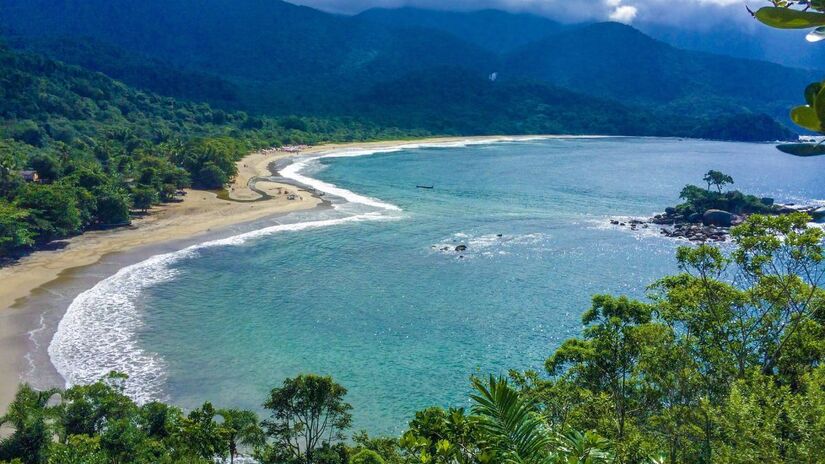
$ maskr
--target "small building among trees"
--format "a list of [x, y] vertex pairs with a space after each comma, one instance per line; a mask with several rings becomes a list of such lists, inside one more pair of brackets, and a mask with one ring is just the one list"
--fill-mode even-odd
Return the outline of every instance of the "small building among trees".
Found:
[[22, 170], [21, 172], [20, 170], [20, 175], [23, 179], [24, 181], [29, 182], [39, 182], [40, 178], [36, 170]]

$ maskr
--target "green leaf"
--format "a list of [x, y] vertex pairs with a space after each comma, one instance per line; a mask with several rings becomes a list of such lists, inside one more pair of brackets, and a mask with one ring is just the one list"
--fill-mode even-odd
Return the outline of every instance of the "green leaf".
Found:
[[793, 109], [792, 108], [790, 115], [793, 122], [802, 127], [815, 132], [819, 132], [822, 131], [822, 127], [821, 122], [814, 108], [810, 106], [799, 106]]
[[817, 144], [796, 143], [794, 144], [786, 144], [778, 145], [777, 149], [783, 152], [791, 155], [804, 157], [825, 155], [825, 145]]
[[823, 87], [821, 82], [815, 82], [810, 84], [806, 88], [804, 93], [806, 102], [809, 106], [813, 106], [817, 95]]
[[816, 95], [813, 106], [817, 116], [820, 122], [825, 121], [825, 93], [825, 89], [821, 89]]
[[788, 8], [772, 7], [762, 7], [755, 14], [756, 19], [769, 26], [782, 29], [804, 29], [825, 26], [825, 14], [808, 11], [802, 11]]

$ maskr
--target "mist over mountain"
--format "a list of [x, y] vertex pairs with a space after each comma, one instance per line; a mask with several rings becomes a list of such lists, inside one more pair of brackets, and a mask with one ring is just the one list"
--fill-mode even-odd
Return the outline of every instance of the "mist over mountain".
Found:
[[781, 30], [769, 28], [753, 20], [753, 23], [745, 25], [724, 23], [702, 28], [683, 28], [653, 24], [641, 24], [635, 25], [646, 34], [680, 48], [749, 59], [762, 60], [793, 67], [821, 70], [825, 65], [825, 45], [818, 43], [809, 43], [805, 41], [806, 30]]

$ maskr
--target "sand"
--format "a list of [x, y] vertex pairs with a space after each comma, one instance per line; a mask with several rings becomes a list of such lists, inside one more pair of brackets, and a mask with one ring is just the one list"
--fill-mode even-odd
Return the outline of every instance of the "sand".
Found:
[[[317, 207], [322, 201], [311, 193], [291, 185], [267, 181], [258, 181], [256, 177], [272, 175], [268, 167], [275, 161], [296, 155], [290, 153], [264, 151], [251, 154], [238, 162], [238, 175], [227, 188], [228, 200], [219, 198], [215, 192], [187, 190], [182, 202], [153, 207], [147, 216], [133, 221], [133, 226], [114, 230], [88, 232], [61, 242], [61, 248], [34, 252], [14, 264], [0, 269], [0, 415], [14, 395], [25, 363], [23, 358], [27, 349], [27, 331], [31, 330], [32, 318], [36, 316], [36, 309], [28, 308], [23, 312], [27, 298], [37, 290], [78, 268], [93, 265], [107, 255], [181, 239], [190, 239], [219, 229], [267, 217]], [[374, 149], [391, 148], [413, 143], [445, 143], [470, 140], [478, 142], [512, 139], [508, 137], [455, 137], [345, 144], [330, 144], [310, 148], [300, 154], [306, 154], [349, 149]], [[289, 194], [294, 194], [296, 199], [288, 200]]]

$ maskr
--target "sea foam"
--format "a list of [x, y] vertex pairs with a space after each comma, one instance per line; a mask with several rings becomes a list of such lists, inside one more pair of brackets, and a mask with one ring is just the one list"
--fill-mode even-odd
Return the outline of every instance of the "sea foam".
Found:
[[[60, 322], [48, 348], [51, 361], [68, 386], [94, 382], [113, 371], [124, 372], [130, 377], [125, 386], [125, 393], [140, 403], [164, 398], [165, 362], [161, 357], [140, 347], [137, 335], [143, 324], [137, 301], [141, 294], [148, 288], [174, 278], [177, 272], [172, 265], [180, 261], [197, 257], [200, 252], [212, 247], [237, 246], [255, 239], [278, 233], [328, 227], [342, 224], [369, 221], [393, 220], [398, 217], [386, 213], [401, 210], [397, 206], [358, 194], [325, 182], [302, 175], [301, 171], [316, 157], [299, 160], [283, 169], [281, 175], [352, 203], [363, 205], [374, 210], [345, 217], [275, 225], [226, 238], [201, 243], [174, 252], [157, 255], [138, 263], [125, 267], [77, 296], [72, 302]], [[362, 151], [357, 156], [370, 154], [376, 151]], [[323, 158], [336, 155], [324, 153]], [[352, 152], [341, 156], [355, 156]]]
[[137, 335], [143, 323], [138, 306], [138, 298], [148, 288], [174, 278], [177, 273], [172, 264], [197, 257], [199, 253], [210, 247], [235, 246], [272, 234], [333, 226], [348, 223], [397, 219], [398, 206], [356, 193], [301, 173], [314, 163], [323, 158], [363, 156], [425, 147], [444, 148], [503, 142], [538, 140], [546, 137], [503, 137], [493, 140], [463, 140], [429, 143], [412, 143], [388, 148], [337, 150], [297, 159], [281, 170], [280, 175], [344, 200], [333, 205], [355, 204], [367, 207], [367, 212], [360, 211], [345, 217], [271, 226], [222, 239], [205, 242], [174, 252], [157, 255], [138, 263], [125, 267], [75, 298], [61, 320], [48, 348], [48, 353], [55, 368], [68, 385], [92, 383], [112, 371], [124, 372], [130, 377], [125, 386], [125, 393], [140, 403], [164, 398], [165, 362], [159, 355], [141, 348]]

